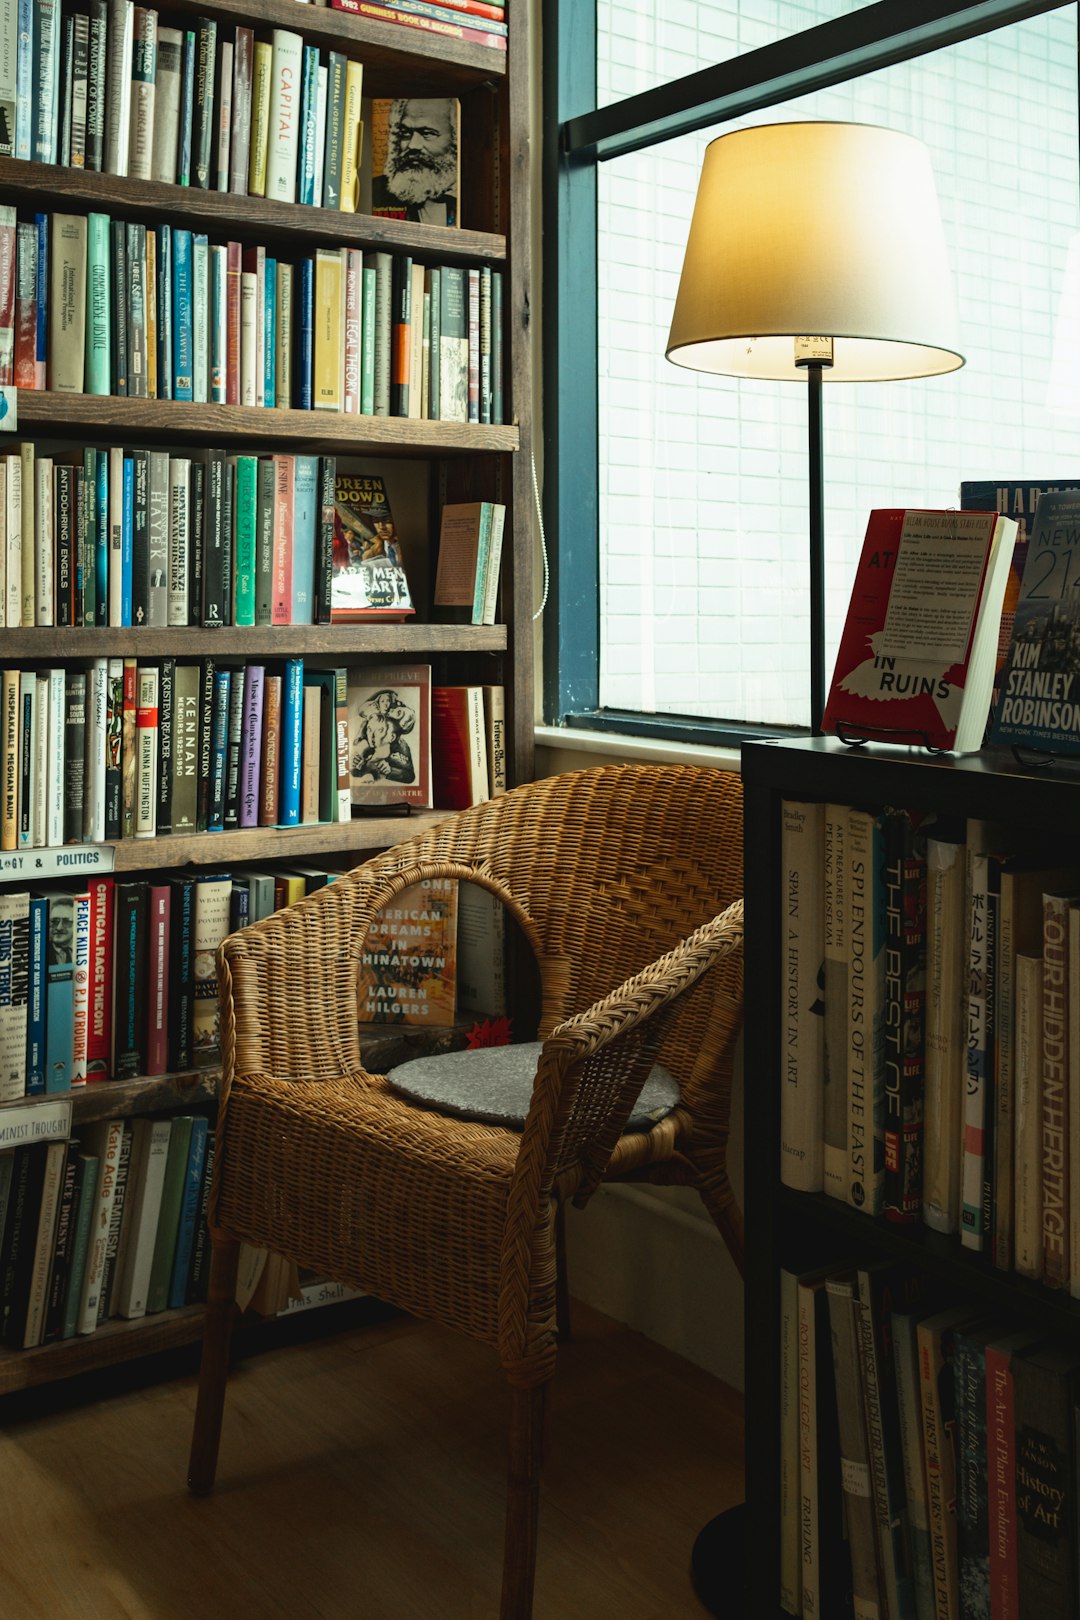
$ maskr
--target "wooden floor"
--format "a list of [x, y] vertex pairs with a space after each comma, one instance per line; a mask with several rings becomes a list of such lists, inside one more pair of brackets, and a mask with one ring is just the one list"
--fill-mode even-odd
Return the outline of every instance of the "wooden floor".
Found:
[[[506, 1390], [492, 1352], [426, 1324], [395, 1318], [244, 1359], [230, 1381], [217, 1486], [210, 1498], [192, 1499], [183, 1485], [195, 1386], [190, 1374], [57, 1412], [6, 1404], [0, 1436], [0, 1620], [364, 1620], [491, 1620], [497, 1611], [501, 1555]], [[579, 1305], [573, 1339], [561, 1349], [552, 1398], [552, 1433], [542, 1498], [535, 1620], [702, 1620], [689, 1580], [689, 1552], [700, 1524], [741, 1497], [741, 1402], [710, 1376]]]

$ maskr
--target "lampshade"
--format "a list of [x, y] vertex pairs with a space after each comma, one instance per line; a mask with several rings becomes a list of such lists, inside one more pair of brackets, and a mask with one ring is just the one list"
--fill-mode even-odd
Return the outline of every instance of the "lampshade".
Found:
[[806, 381], [794, 360], [794, 337], [820, 335], [834, 339], [833, 364], [822, 372], [825, 381], [867, 381], [935, 375], [962, 367], [945, 244], [928, 151], [917, 139], [880, 127], [855, 123], [795, 122], [747, 128], [718, 137], [706, 150], [667, 349], [667, 358], [691, 369], [758, 378]]

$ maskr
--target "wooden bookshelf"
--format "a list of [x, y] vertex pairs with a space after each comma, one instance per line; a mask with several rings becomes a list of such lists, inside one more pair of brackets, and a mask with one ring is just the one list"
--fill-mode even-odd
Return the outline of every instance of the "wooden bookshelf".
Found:
[[211, 651], [218, 657], [266, 657], [303, 655], [326, 660], [392, 654], [410, 658], [440, 654], [505, 652], [507, 645], [507, 626], [444, 625], [410, 620], [402, 623], [367, 622], [329, 626], [221, 627], [208, 632], [199, 628], [137, 629], [98, 628], [25, 629], [4, 631], [5, 658], [40, 662], [132, 654], [142, 657], [197, 658]]

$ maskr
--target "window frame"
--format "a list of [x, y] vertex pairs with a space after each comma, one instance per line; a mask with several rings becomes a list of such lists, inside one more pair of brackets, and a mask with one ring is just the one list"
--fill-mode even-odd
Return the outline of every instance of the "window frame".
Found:
[[[603, 107], [596, 107], [596, 7], [577, 0], [551, 0], [542, 8], [543, 92], [542, 267], [544, 294], [542, 361], [544, 393], [544, 498], [549, 544], [550, 587], [543, 636], [543, 709], [548, 724], [722, 746], [737, 746], [749, 736], [797, 735], [808, 728], [757, 725], [603, 708], [599, 704], [600, 636], [599, 541], [599, 415], [597, 303], [597, 170], [600, 163], [684, 134], [729, 121], [1075, 3], [1071, 0], [903, 0], [884, 0]], [[810, 647], [807, 681], [816, 649]]]

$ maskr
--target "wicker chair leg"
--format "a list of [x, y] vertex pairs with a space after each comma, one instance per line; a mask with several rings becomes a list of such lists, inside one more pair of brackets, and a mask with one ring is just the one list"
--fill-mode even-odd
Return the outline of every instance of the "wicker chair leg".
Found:
[[238, 1241], [214, 1236], [213, 1240], [208, 1300], [205, 1321], [198, 1393], [189, 1464], [188, 1486], [196, 1494], [207, 1494], [212, 1488], [215, 1478], [228, 1370], [231, 1333], [236, 1312], [235, 1298], [240, 1250]]
[[502, 1595], [499, 1620], [530, 1620], [532, 1613], [539, 1506], [539, 1479], [544, 1446], [547, 1385], [543, 1384], [529, 1389], [513, 1389], [512, 1401]]
[[561, 1199], [556, 1203], [555, 1222], [556, 1298], [556, 1329], [560, 1341], [568, 1341], [572, 1334], [572, 1317], [568, 1273], [568, 1264], [566, 1243], [565, 1204]]

